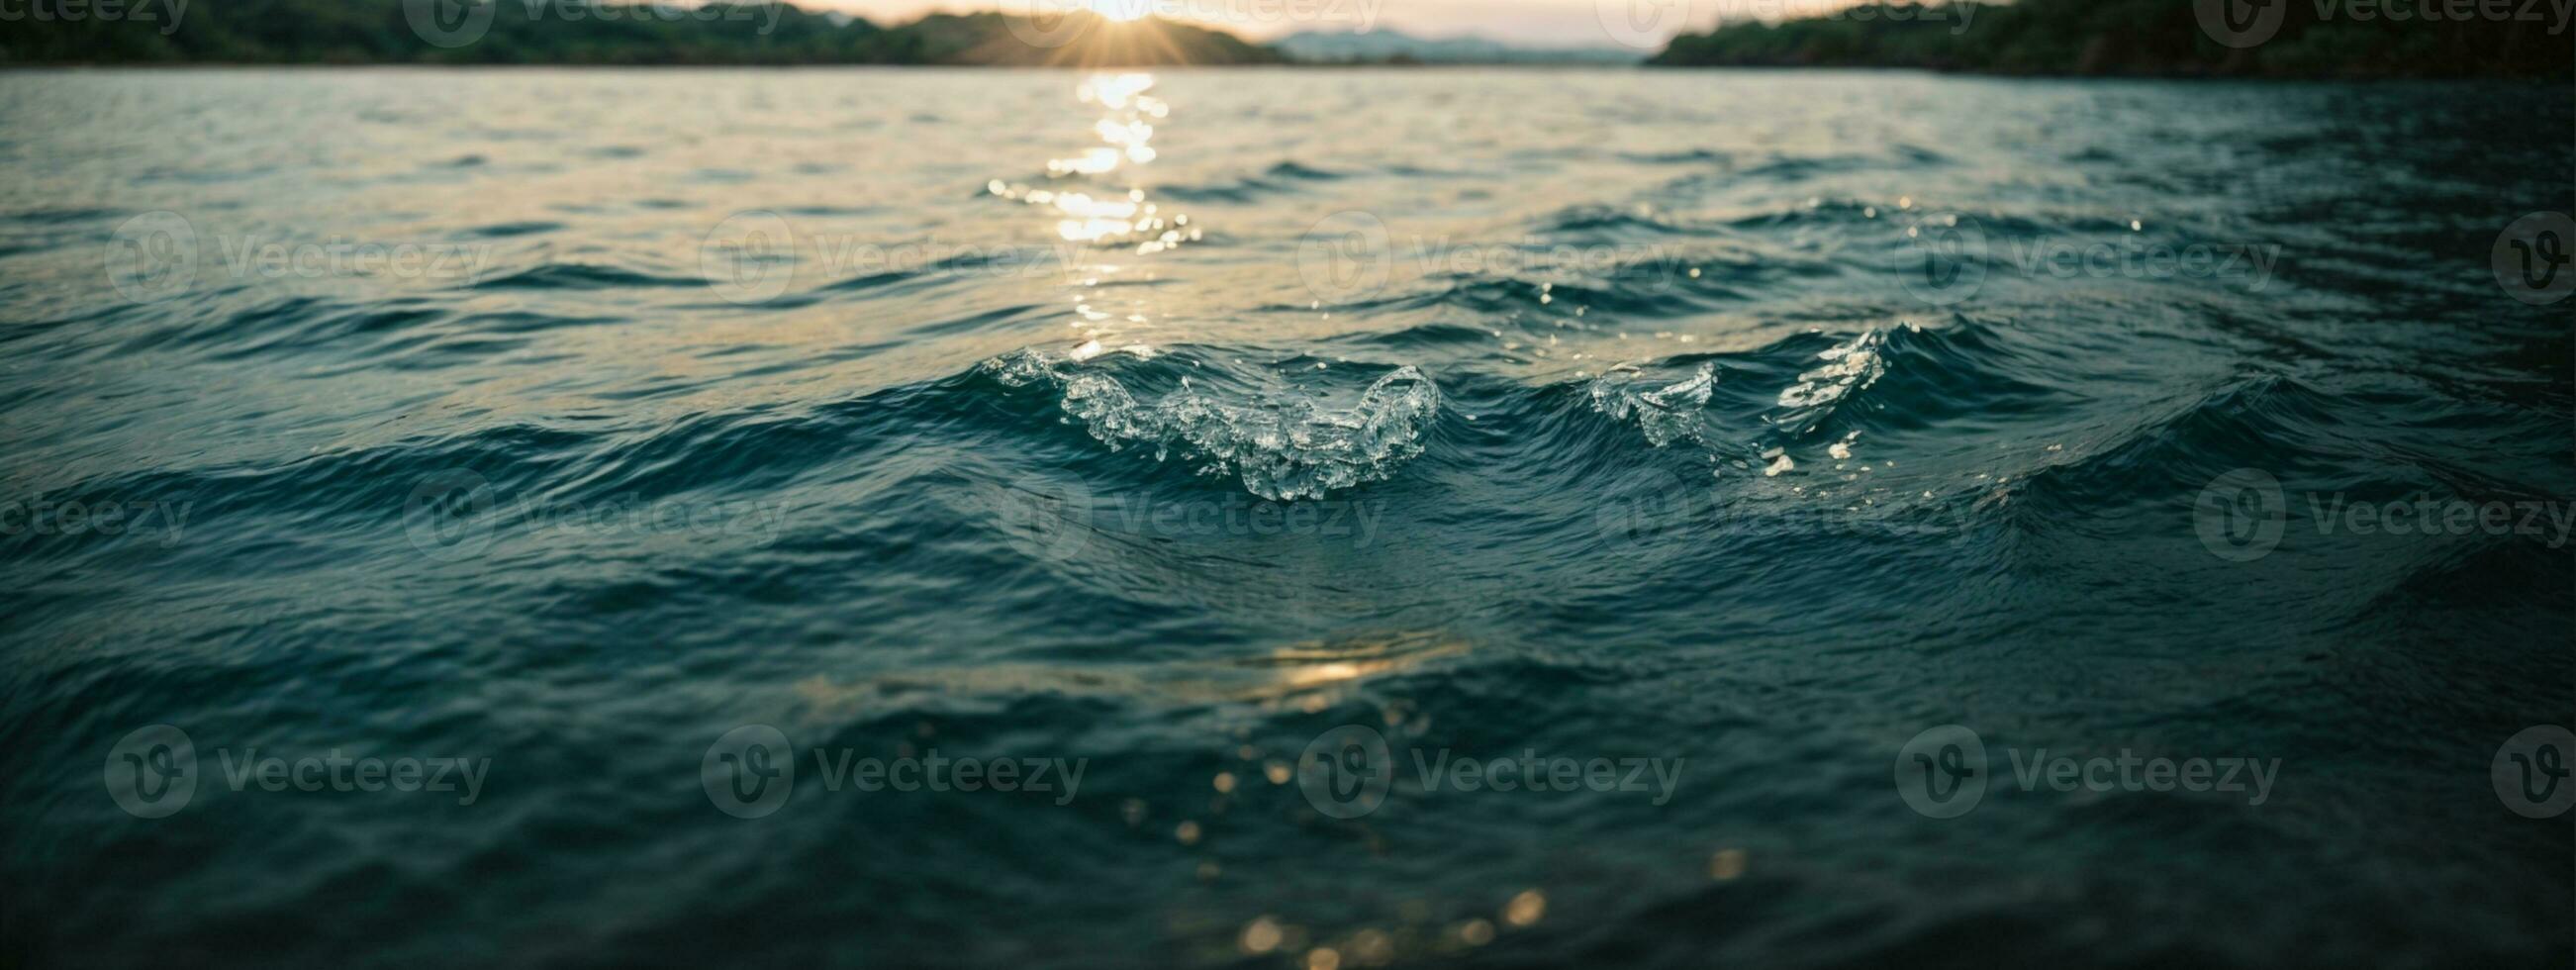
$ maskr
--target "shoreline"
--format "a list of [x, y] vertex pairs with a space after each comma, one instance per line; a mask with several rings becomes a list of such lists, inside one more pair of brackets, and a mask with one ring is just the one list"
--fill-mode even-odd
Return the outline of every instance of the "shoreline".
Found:
[[1915, 74], [1938, 77], [2007, 80], [2288, 84], [2565, 84], [2572, 79], [2510, 74], [2313, 76], [2192, 72], [2005, 72], [1898, 65], [1688, 65], [1569, 63], [1459, 63], [1441, 64], [1271, 63], [1068, 65], [845, 63], [772, 64], [715, 62], [674, 64], [369, 62], [365, 63], [185, 61], [177, 62], [52, 62], [0, 64], [0, 74], [49, 72], [320, 71], [747, 71], [850, 71], [1053, 72], [1073, 74], [1128, 71], [1415, 72], [1588, 72], [1681, 75], [1698, 72]]

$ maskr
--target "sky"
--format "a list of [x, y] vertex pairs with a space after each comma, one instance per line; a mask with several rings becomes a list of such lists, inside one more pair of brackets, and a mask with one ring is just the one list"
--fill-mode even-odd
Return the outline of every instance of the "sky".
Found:
[[800, 6], [843, 10], [883, 23], [905, 22], [935, 9], [956, 12], [999, 9], [1009, 12], [1056, 12], [1082, 5], [1125, 19], [1141, 12], [1216, 26], [1257, 41], [1305, 30], [1393, 29], [1424, 36], [1442, 37], [1472, 34], [1521, 45], [1561, 47], [1659, 46], [1686, 25], [1693, 32], [1705, 30], [1720, 20], [1815, 15], [1858, 0], [790, 0]]

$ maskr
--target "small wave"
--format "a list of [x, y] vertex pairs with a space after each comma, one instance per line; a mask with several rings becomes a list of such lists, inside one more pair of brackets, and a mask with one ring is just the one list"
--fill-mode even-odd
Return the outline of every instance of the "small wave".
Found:
[[485, 289], [580, 290], [598, 290], [628, 287], [681, 287], [701, 285], [701, 281], [687, 278], [658, 276], [605, 266], [579, 264], [547, 263], [517, 273], [477, 282], [476, 287]]
[[1258, 175], [1197, 185], [1185, 184], [1165, 185], [1154, 189], [1157, 193], [1177, 200], [1195, 202], [1250, 202], [1265, 196], [1298, 191], [1298, 183], [1339, 180], [1343, 176], [1338, 173], [1309, 167], [1292, 162], [1279, 162]]
[[1204, 463], [1201, 474], [1236, 474], [1251, 493], [1273, 501], [1323, 497], [1328, 491], [1383, 479], [1420, 452], [1442, 405], [1438, 386], [1412, 365], [1400, 367], [1374, 380], [1351, 409], [1328, 408], [1309, 398], [1272, 396], [1246, 403], [1221, 402], [1182, 377], [1178, 389], [1150, 402], [1140, 401], [1127, 385], [1106, 373], [1073, 370], [1031, 349], [987, 361], [983, 370], [1009, 387], [1045, 383], [1059, 389], [1061, 409], [1114, 451], [1132, 445], [1152, 447], [1157, 461], [1167, 461], [1174, 450]]
[[1854, 391], [1866, 389], [1887, 371], [1880, 352], [1885, 342], [1884, 332], [1874, 329], [1816, 354], [1825, 364], [1800, 374], [1798, 382], [1780, 391], [1777, 404], [1786, 411], [1773, 422], [1797, 435], [1812, 431], [1834, 412], [1835, 407]]
[[1636, 373], [1626, 369], [1597, 378], [1588, 389], [1595, 410], [1617, 421], [1636, 421], [1653, 447], [1662, 448], [1683, 439], [1709, 444], [1704, 413], [1718, 380], [1712, 363], [1702, 363], [1693, 376], [1651, 391], [1639, 391]]
[[558, 231], [564, 228], [563, 223], [548, 221], [524, 221], [487, 225], [470, 230], [469, 235], [478, 238], [505, 238]]

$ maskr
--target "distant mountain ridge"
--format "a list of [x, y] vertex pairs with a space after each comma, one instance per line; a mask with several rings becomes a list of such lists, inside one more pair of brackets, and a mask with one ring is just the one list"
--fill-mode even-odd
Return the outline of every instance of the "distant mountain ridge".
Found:
[[1017, 18], [997, 13], [933, 14], [909, 23], [885, 27], [844, 12], [811, 11], [780, 3], [713, 3], [686, 10], [665, 5], [580, 3], [584, 17], [565, 16], [561, 4], [502, 0], [463, 4], [447, 0], [195, 0], [171, 23], [139, 20], [0, 18], [0, 65], [65, 64], [510, 64], [543, 65], [903, 65], [1137, 67], [1284, 63], [1284, 54], [1221, 31], [1152, 18], [1125, 24], [1087, 13], [1049, 19]]
[[1476, 36], [1426, 38], [1392, 30], [1381, 29], [1368, 31], [1303, 31], [1273, 41], [1272, 46], [1298, 60], [1317, 63], [1372, 63], [1395, 62], [1513, 64], [1518, 63], [1571, 63], [1606, 64], [1636, 63], [1642, 60], [1640, 52], [1616, 47], [1583, 47], [1545, 48], [1525, 47]]

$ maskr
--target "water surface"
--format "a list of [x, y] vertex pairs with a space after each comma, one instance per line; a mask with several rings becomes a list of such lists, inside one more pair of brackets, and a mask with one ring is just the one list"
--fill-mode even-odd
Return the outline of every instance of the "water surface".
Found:
[[[0, 538], [0, 811], [8, 831], [0, 930], [28, 963], [615, 965], [822, 959], [888, 966], [1343, 965], [2568, 964], [2571, 834], [2501, 805], [2487, 768], [2508, 735], [2567, 717], [2572, 572], [2563, 533], [2327, 531], [2309, 502], [2557, 503], [2571, 494], [2568, 317], [2508, 298], [2489, 266], [2498, 231], [2528, 211], [2565, 208], [2570, 109], [2562, 88], [2002, 81], [1909, 74], [1586, 71], [305, 71], [27, 72], [0, 76], [0, 485], [30, 518]], [[2046, 756], [2278, 760], [2268, 793], [2022, 789], [2013, 767]], [[930, 755], [1083, 762], [1074, 793], [830, 790], [822, 764]], [[1655, 759], [1680, 771], [1671, 791], [1423, 791], [1414, 758]], [[479, 794], [268, 790], [226, 766], [329, 755], [490, 759]], [[1994, 789], [1965, 816], [1927, 818], [1899, 791], [1908, 740], [1953, 723], [1983, 739]], [[100, 786], [130, 732], [164, 723], [194, 742], [198, 788], [175, 815], [139, 819]], [[1357, 724], [1389, 744], [1394, 788], [1374, 811], [1339, 819], [1295, 777], [1310, 744]], [[710, 745], [744, 725], [774, 726], [798, 759], [792, 794], [741, 819], [725, 811]], [[2228, 504], [2269, 481], [2280, 533], [2249, 532]]]

